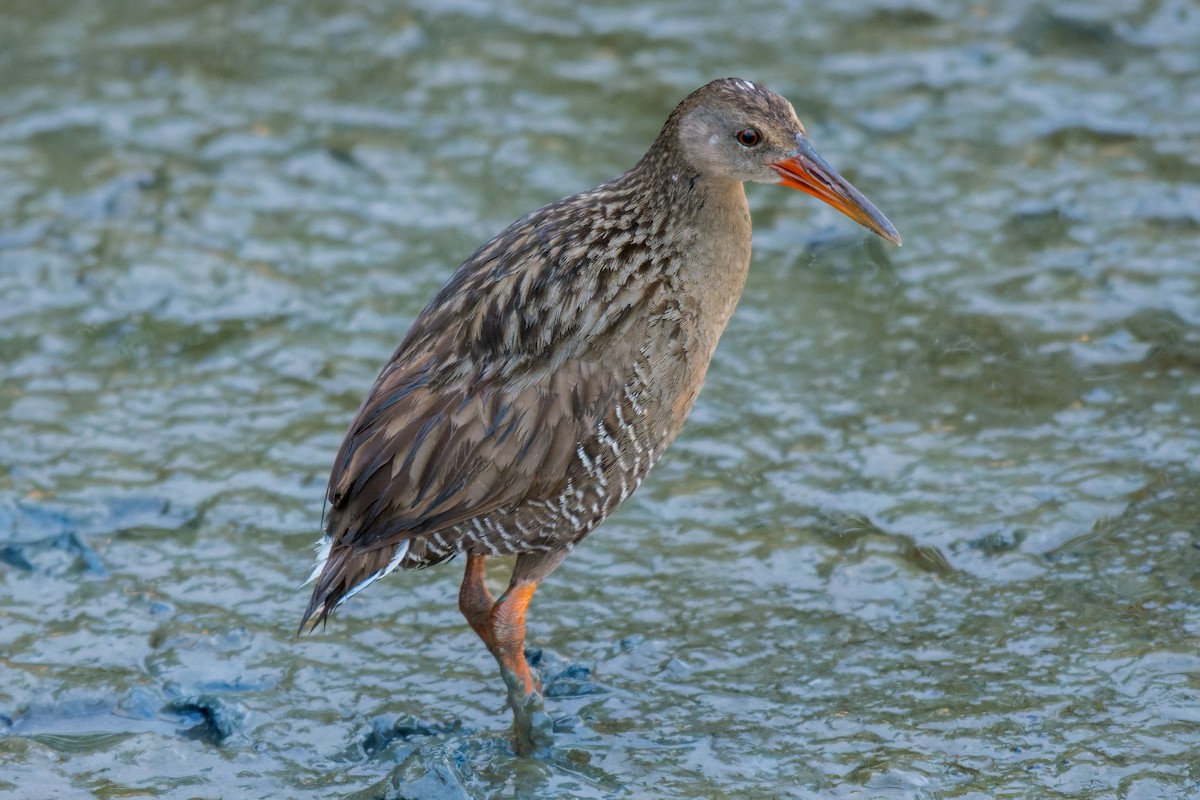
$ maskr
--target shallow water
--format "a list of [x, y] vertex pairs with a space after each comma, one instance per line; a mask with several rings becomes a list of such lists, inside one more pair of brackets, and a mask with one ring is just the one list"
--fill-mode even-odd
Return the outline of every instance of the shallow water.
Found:
[[[9, 3], [0, 15], [0, 323], [0, 797], [609, 798], [1192, 798], [1200, 795], [1200, 55], [1200, 11], [1193, 2], [965, 3], [877, 0], [842, 9], [815, 3], [612, 4], [578, 11], [539, 1], [508, 10], [464, 0], [436, 12], [361, 2], [281, 5]], [[520, 213], [620, 172], [640, 156], [674, 103], [705, 81], [732, 73], [760, 81], [791, 97], [819, 150], [890, 215], [906, 242], [892, 249], [800, 193], [751, 186], [756, 248], [752, 276], [688, 428], [641, 490], [541, 587], [531, 612], [530, 645], [541, 649], [562, 731], [548, 760], [511, 757], [499, 676], [456, 610], [457, 564], [390, 578], [347, 604], [322, 633], [295, 639], [328, 465], [357, 403], [409, 322], [462, 258]]]

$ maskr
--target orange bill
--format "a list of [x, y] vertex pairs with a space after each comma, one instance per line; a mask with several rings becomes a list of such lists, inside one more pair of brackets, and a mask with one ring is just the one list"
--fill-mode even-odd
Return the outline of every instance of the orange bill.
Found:
[[781, 184], [807, 193], [825, 202], [860, 224], [884, 238], [896, 244], [901, 245], [901, 237], [893, 225], [868, 199], [841, 176], [817, 154], [803, 134], [797, 136], [797, 149], [785, 159], [767, 165], [781, 176]]

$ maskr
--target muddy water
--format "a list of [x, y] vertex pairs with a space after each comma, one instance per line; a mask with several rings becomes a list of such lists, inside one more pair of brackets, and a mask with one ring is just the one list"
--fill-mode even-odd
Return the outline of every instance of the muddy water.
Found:
[[[464, 798], [1191, 798], [1200, 795], [1200, 268], [1200, 12], [1193, 2], [752, 4], [632, 3], [573, 10], [543, 1], [503, 10], [468, 0], [434, 11], [369, 3], [7, 4], [0, 17], [0, 797], [22, 798]], [[756, 251], [752, 276], [688, 429], [646, 485], [538, 591], [530, 622], [560, 729], [556, 754], [540, 763], [510, 756], [500, 680], [455, 607], [457, 565], [392, 577], [350, 602], [322, 634], [294, 639], [328, 465], [357, 402], [413, 317], [461, 259], [518, 214], [619, 172], [640, 156], [673, 104], [706, 79], [734, 73], [789, 95], [822, 153], [884, 209], [906, 237], [896, 251], [797, 193], [751, 186]]]

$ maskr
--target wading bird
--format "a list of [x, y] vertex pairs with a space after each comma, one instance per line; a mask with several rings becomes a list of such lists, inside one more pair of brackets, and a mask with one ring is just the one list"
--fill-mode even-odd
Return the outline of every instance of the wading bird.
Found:
[[[807, 192], [897, 245], [901, 237], [885, 216], [816, 154], [788, 100], [748, 80], [715, 80], [691, 94], [671, 113], [656, 140], [637, 164], [615, 179], [541, 208], [512, 224], [471, 256], [420, 314], [366, 396], [336, 457], [327, 491], [328, 511], [302, 630], [323, 622], [335, 606], [396, 569], [418, 568], [466, 554], [458, 605], [467, 621], [498, 662], [514, 716], [516, 752], [529, 755], [549, 746], [549, 720], [543, 712], [540, 683], [524, 659], [525, 613], [536, 588], [590, 532], [633, 492], [676, 436], [696, 399], [713, 352], [744, 287], [750, 261], [751, 223], [743, 182], [777, 184]], [[508, 589], [496, 600], [483, 582], [486, 558], [516, 555]]]

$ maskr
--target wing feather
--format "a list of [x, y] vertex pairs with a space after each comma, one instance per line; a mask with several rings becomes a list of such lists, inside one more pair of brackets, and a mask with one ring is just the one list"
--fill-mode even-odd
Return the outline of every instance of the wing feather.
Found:
[[[546, 227], [559, 211], [552, 205], [511, 226], [461, 267], [415, 322], [364, 400], [339, 451], [330, 476], [325, 530], [329, 548], [305, 617], [317, 624], [355, 587], [390, 567], [420, 565], [425, 548], [411, 547], [413, 540], [527, 501], [556, 499], [563, 491], [580, 445], [619, 401], [645, 336], [646, 316], [633, 314], [628, 298], [599, 313], [597, 288], [612, 285], [620, 265], [578, 261], [614, 231], [602, 228], [575, 231], [570, 238], [584, 247], [545, 247]], [[595, 282], [578, 280], [584, 270], [596, 276]], [[604, 221], [603, 214], [580, 217]], [[404, 560], [394, 561], [403, 546]]]

